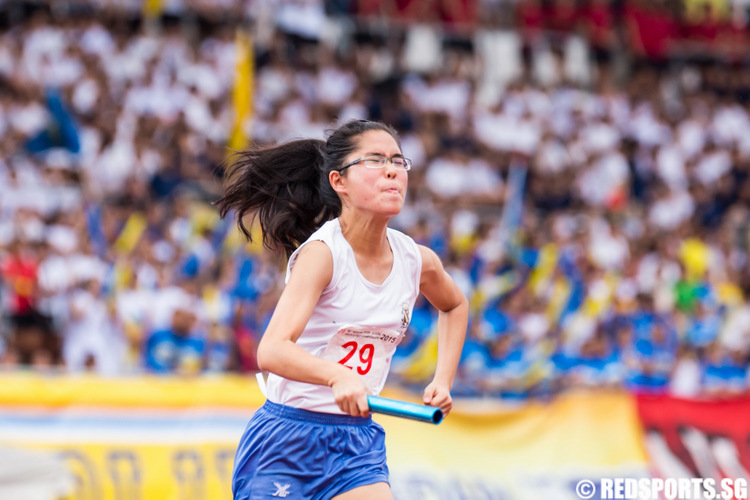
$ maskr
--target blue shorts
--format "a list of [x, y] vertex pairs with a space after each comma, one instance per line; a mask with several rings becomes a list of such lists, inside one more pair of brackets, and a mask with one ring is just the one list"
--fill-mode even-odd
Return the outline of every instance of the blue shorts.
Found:
[[264, 405], [253, 415], [242, 437], [235, 457], [232, 484], [234, 500], [279, 499], [328, 499], [357, 487], [388, 481], [389, 473], [386, 463], [385, 436], [383, 428], [371, 419], [307, 411], [266, 401]]

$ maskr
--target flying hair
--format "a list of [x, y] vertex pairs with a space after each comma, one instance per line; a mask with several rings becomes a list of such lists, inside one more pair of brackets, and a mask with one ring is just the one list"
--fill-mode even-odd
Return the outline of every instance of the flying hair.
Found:
[[346, 157], [352, 153], [358, 145], [357, 138], [366, 131], [379, 130], [390, 133], [398, 143], [398, 133], [391, 127], [379, 122], [364, 120], [355, 120], [346, 123], [334, 130], [330, 130], [326, 141], [315, 139], [301, 139], [270, 146], [256, 147], [235, 153], [229, 159], [225, 174], [225, 194], [215, 203], [222, 218], [232, 212], [241, 231], [248, 240], [252, 241], [250, 227], [256, 218], [260, 224], [264, 246], [272, 250], [283, 250], [287, 257], [316, 230], [327, 221], [338, 217], [341, 213], [341, 201], [329, 182], [329, 172], [342, 166]]

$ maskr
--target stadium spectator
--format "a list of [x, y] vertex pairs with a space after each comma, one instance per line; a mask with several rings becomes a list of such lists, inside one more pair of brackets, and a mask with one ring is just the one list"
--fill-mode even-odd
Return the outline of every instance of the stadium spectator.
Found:
[[[173, 311], [170, 327], [159, 329], [150, 334], [147, 339], [144, 351], [145, 359], [145, 365], [148, 369], [158, 373], [174, 373], [187, 375], [200, 373], [206, 366], [206, 333], [198, 329], [197, 318], [194, 312], [188, 307], [180, 306]], [[222, 360], [210, 359], [212, 368], [216, 362]]]
[[[750, 73], [741, 48], [747, 44], [747, 10], [738, 1], [729, 9], [671, 11], [667, 1], [588, 2], [573, 15], [573, 1], [514, 3], [515, 30], [505, 32], [488, 23], [485, 34], [500, 36], [528, 69], [516, 80], [487, 87], [483, 79], [496, 60], [481, 54], [483, 45], [418, 14], [419, 24], [398, 23], [391, 32], [372, 29], [383, 10], [355, 26], [327, 24], [321, 2], [297, 2], [312, 15], [303, 22], [241, 2], [176, 2], [165, 5], [162, 19], [141, 20], [141, 0], [79, 2], [85, 9], [49, 9], [37, 2], [0, 31], [0, 341], [3, 366], [29, 366], [126, 374], [152, 368], [146, 361], [151, 334], [172, 329], [173, 314], [185, 299], [196, 306], [188, 371], [255, 370], [254, 350], [277, 297], [283, 266], [260, 248], [244, 246], [235, 232], [220, 224], [210, 203], [219, 197], [218, 176], [233, 123], [232, 93], [235, 69], [234, 25], [249, 14], [257, 23], [254, 114], [245, 125], [255, 143], [271, 143], [301, 136], [317, 136], [338, 120], [373, 117], [397, 125], [404, 150], [416, 161], [410, 175], [410, 196], [395, 224], [450, 262], [449, 270], [472, 300], [472, 329], [456, 383], [460, 393], [530, 397], [572, 386], [623, 383], [683, 394], [746, 392], [749, 345], [747, 294], [750, 288], [747, 204], [750, 200], [750, 143], [745, 132], [750, 121]], [[586, 86], [562, 79], [548, 86], [535, 70], [549, 57], [550, 24], [564, 39], [584, 34], [596, 64], [621, 55], [629, 78], [619, 81], [615, 70]], [[417, 308], [393, 372], [411, 384], [427, 362], [434, 319], [430, 310]], [[467, 2], [446, 3], [443, 10], [459, 6], [458, 20], [471, 11]], [[395, 9], [418, 9], [424, 2], [398, 2]], [[167, 334], [167, 352], [183, 339]], [[613, 52], [623, 35], [626, 54]]]

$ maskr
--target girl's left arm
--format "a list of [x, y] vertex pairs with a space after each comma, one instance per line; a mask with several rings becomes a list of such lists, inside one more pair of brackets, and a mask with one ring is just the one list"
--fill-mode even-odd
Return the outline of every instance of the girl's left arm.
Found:
[[462, 351], [468, 323], [468, 300], [455, 282], [445, 270], [438, 256], [430, 248], [419, 245], [422, 261], [422, 269], [420, 283], [420, 291], [439, 312], [438, 321], [438, 356], [435, 374], [431, 383], [426, 387], [423, 398], [424, 403], [438, 407], [447, 415], [452, 408], [452, 399], [450, 393]]

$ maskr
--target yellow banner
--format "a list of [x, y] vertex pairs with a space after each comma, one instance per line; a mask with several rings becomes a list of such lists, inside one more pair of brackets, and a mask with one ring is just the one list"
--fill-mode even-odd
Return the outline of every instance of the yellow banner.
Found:
[[[232, 465], [236, 446], [248, 419], [264, 399], [252, 377], [99, 379], [84, 377], [46, 377], [30, 374], [7, 374], [0, 376], [0, 443], [52, 451], [62, 458], [75, 475], [78, 486], [71, 499], [109, 500], [230, 499]], [[457, 401], [455, 410], [438, 426], [380, 415], [374, 417], [385, 427], [392, 488], [396, 499], [442, 498], [503, 499], [577, 498], [574, 488], [578, 479], [601, 477], [645, 477], [647, 467], [633, 398], [622, 392], [570, 393], [547, 403], [533, 403], [513, 408], [491, 401]], [[417, 402], [414, 394], [390, 390], [383, 396]]]

